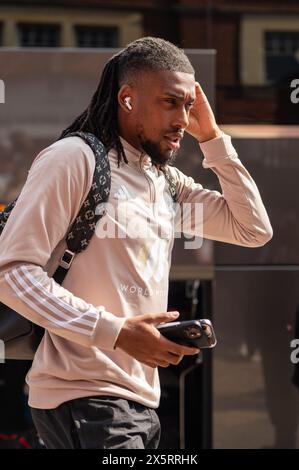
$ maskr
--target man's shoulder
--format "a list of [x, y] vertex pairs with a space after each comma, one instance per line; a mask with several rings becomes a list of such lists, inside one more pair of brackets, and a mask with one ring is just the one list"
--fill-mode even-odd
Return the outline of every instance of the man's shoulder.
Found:
[[73, 155], [84, 155], [93, 162], [95, 160], [93, 152], [91, 148], [83, 139], [78, 136], [72, 136], [70, 137], [66, 137], [56, 141], [51, 144], [47, 149], [51, 150], [55, 153], [63, 152], [64, 154]]
[[88, 144], [79, 137], [75, 136], [68, 137], [55, 141], [41, 151], [34, 160], [33, 165], [41, 163], [45, 165], [57, 165], [59, 168], [64, 167], [69, 167], [73, 168], [77, 166], [81, 167], [86, 165], [93, 173], [95, 166], [95, 159], [93, 151]]

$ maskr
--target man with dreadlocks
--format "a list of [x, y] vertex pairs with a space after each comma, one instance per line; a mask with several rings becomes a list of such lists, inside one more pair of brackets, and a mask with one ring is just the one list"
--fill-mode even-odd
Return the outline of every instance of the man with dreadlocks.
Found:
[[[238, 157], [229, 137], [219, 129], [207, 99], [195, 77], [193, 68], [184, 52], [169, 42], [158, 38], [144, 37], [133, 42], [109, 60], [104, 69], [98, 86], [87, 109], [63, 132], [58, 140], [40, 153], [33, 162], [26, 183], [2, 234], [0, 264], [0, 281], [1, 301], [46, 330], [26, 379], [29, 387], [29, 403], [35, 425], [47, 448], [157, 448], [160, 436], [160, 425], [155, 409], [159, 406], [160, 390], [157, 366], [165, 367], [178, 364], [185, 355], [197, 354], [199, 350], [176, 344], [161, 336], [156, 326], [179, 317], [177, 312], [167, 312], [168, 277], [174, 236], [167, 237], [173, 206], [164, 170], [169, 170], [175, 183], [178, 204], [203, 205], [203, 221], [194, 218], [194, 210], [189, 213], [189, 234], [248, 247], [262, 247], [272, 236], [272, 229], [256, 185]], [[119, 201], [127, 203], [129, 219], [150, 227], [147, 237], [121, 236], [103, 237], [98, 230], [85, 251], [76, 256], [61, 287], [51, 276], [65, 248], [65, 235], [89, 192], [95, 167], [94, 155], [87, 143], [78, 136], [66, 136], [75, 130], [93, 133], [106, 146], [111, 170], [110, 206], [98, 225], [101, 230], [106, 223], [123, 228], [116, 209]], [[185, 131], [195, 138], [204, 154], [203, 167], [212, 169], [219, 179], [222, 192], [208, 190], [170, 164], [174, 159]]]

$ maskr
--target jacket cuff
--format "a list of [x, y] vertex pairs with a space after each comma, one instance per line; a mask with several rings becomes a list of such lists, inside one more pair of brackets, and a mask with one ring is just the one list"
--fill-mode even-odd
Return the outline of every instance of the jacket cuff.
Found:
[[237, 153], [231, 142], [231, 137], [223, 132], [221, 136], [199, 144], [204, 156], [204, 159], [202, 163], [203, 168], [208, 168], [213, 166], [214, 162], [225, 159], [230, 158], [237, 158]]
[[99, 319], [97, 323], [96, 328], [93, 345], [101, 349], [112, 351], [114, 350], [115, 343], [126, 319], [125, 317], [118, 317], [107, 311], [103, 307], [99, 307], [100, 310]]

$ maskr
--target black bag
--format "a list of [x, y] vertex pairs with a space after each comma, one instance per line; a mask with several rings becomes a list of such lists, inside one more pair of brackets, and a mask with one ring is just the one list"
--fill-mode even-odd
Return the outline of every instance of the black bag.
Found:
[[[67, 247], [52, 278], [61, 285], [76, 254], [84, 251], [87, 247], [93, 235], [97, 223], [105, 213], [105, 204], [108, 200], [111, 183], [111, 174], [109, 161], [106, 149], [96, 136], [90, 133], [77, 131], [69, 134], [65, 137], [76, 136], [81, 137], [93, 150], [96, 162], [92, 185], [88, 195], [81, 208], [71, 228], [66, 237]], [[5, 359], [32, 360], [36, 350], [44, 334], [44, 329], [28, 320], [24, 317], [7, 306], [0, 302], [0, 339], [5, 343]], [[0, 235], [3, 230], [11, 212], [16, 204], [17, 198], [0, 213]], [[169, 189], [174, 202], [176, 201], [176, 185], [174, 180], [168, 170], [164, 169], [164, 174], [169, 186]]]

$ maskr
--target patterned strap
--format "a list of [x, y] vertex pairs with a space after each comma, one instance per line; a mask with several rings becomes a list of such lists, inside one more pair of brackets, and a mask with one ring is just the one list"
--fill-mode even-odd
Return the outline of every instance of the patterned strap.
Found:
[[[66, 238], [67, 245], [69, 250], [74, 253], [80, 253], [86, 249], [93, 234], [97, 223], [105, 213], [105, 208], [104, 203], [107, 202], [109, 196], [111, 183], [111, 174], [109, 161], [106, 149], [96, 136], [90, 133], [80, 132], [75, 132], [67, 135], [66, 137], [73, 136], [80, 136], [91, 148], [95, 156], [96, 162], [92, 183], [90, 191], [79, 212]], [[104, 205], [101, 207], [101, 202]]]
[[0, 212], [0, 236], [2, 232], [8, 219], [13, 208], [14, 208], [18, 198], [15, 199], [15, 200], [10, 203], [5, 207], [3, 211]]
[[161, 170], [163, 171], [165, 178], [168, 183], [170, 193], [174, 203], [178, 202], [177, 201], [178, 196], [177, 191], [177, 187], [176, 182], [169, 169], [169, 167], [162, 168], [161, 166]]

